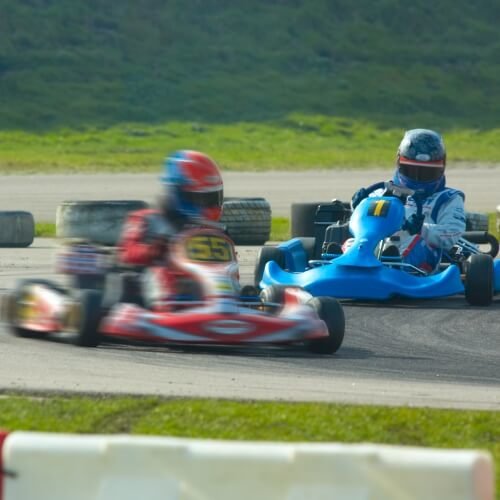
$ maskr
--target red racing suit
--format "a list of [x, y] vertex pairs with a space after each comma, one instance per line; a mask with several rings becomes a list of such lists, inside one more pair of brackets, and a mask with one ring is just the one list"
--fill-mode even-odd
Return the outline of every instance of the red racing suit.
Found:
[[160, 261], [167, 254], [168, 240], [173, 236], [181, 229], [168, 221], [161, 211], [154, 209], [142, 209], [130, 213], [125, 223], [118, 246], [119, 258], [122, 263], [131, 265], [148, 267]]
[[130, 213], [125, 223], [118, 246], [118, 258], [120, 263], [146, 269], [158, 266], [155, 275], [159, 282], [156, 287], [162, 290], [162, 301], [173, 299], [177, 292], [179, 273], [169, 268], [168, 263], [168, 256], [169, 240], [181, 230], [183, 226], [169, 221], [161, 211], [156, 209], [142, 209]]

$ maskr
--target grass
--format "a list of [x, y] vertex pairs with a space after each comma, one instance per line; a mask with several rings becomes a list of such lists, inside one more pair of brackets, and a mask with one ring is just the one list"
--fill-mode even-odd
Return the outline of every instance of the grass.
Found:
[[0, 429], [54, 432], [159, 435], [198, 438], [300, 442], [334, 442], [353, 443], [366, 442], [444, 448], [477, 449], [488, 450], [493, 456], [496, 466], [497, 498], [500, 498], [500, 411], [458, 411], [423, 408], [360, 406], [334, 404], [253, 402], [200, 399], [164, 399], [157, 397], [102, 397], [56, 396], [35, 397], [13, 395], [0, 399]]
[[444, 0], [430, 7], [427, 0], [415, 0], [409, 4], [401, 0], [370, 1], [318, 0], [311, 2], [253, 0], [251, 7], [243, 0], [228, 2], [206, 0], [201, 11], [198, 3], [175, 0], [150, 4], [125, 0], [113, 3], [100, 0], [75, 4], [74, 0], [31, 1], [3, 0], [0, 7], [0, 129], [44, 130], [65, 127], [107, 126], [125, 122], [160, 123], [168, 119], [204, 123], [266, 122], [295, 112], [371, 120], [385, 127], [421, 125], [455, 125], [465, 128], [498, 126], [500, 110], [500, 44], [496, 19], [500, 19], [500, 8], [496, 2], [471, 3], [466, 0]]
[[[0, 174], [75, 172], [157, 172], [166, 154], [179, 148], [198, 149], [212, 156], [224, 170], [256, 171], [349, 168], [363, 168], [392, 165], [403, 131], [402, 127], [382, 128], [373, 122], [320, 115], [304, 115], [295, 113], [267, 123], [241, 122], [231, 124], [167, 122], [155, 125], [135, 124], [124, 124], [106, 128], [60, 129], [39, 133], [23, 131], [0, 131]], [[450, 128], [443, 131], [447, 145], [450, 164], [483, 162], [492, 164], [500, 162], [500, 127], [486, 131]]]
[[55, 223], [47, 222], [36, 222], [35, 225], [35, 237], [43, 237], [52, 238], [56, 237], [56, 227]]

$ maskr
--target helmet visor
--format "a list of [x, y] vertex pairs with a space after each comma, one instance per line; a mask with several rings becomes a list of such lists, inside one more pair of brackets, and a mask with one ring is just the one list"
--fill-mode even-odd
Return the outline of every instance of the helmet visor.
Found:
[[185, 201], [191, 204], [202, 208], [211, 207], [221, 207], [223, 202], [223, 193], [222, 189], [217, 191], [207, 192], [183, 192], [182, 197]]
[[399, 164], [399, 172], [406, 177], [415, 181], [422, 182], [426, 182], [435, 181], [441, 178], [444, 172], [444, 166], [429, 166], [415, 165]]

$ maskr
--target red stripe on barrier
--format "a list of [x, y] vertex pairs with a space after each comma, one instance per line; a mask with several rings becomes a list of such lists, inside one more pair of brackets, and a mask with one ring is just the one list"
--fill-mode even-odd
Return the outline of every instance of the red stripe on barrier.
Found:
[[0, 500], [4, 500], [4, 490], [3, 485], [4, 481], [3, 460], [3, 445], [6, 438], [9, 432], [0, 430]]

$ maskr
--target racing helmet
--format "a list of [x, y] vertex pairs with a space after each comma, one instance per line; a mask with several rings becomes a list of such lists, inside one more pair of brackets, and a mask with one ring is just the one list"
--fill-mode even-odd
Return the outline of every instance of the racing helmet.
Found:
[[394, 183], [416, 190], [422, 190], [430, 194], [444, 187], [444, 174], [446, 163], [446, 149], [442, 138], [437, 132], [426, 129], [415, 129], [406, 131], [397, 151], [397, 159], [396, 170], [394, 178]]
[[186, 218], [195, 219], [199, 218], [216, 222], [220, 219], [222, 213], [223, 195], [223, 183], [221, 174], [217, 165], [211, 158], [201, 152], [189, 150], [180, 150], [167, 157], [164, 164], [164, 170], [161, 180], [165, 188], [167, 210], [175, 212]]

